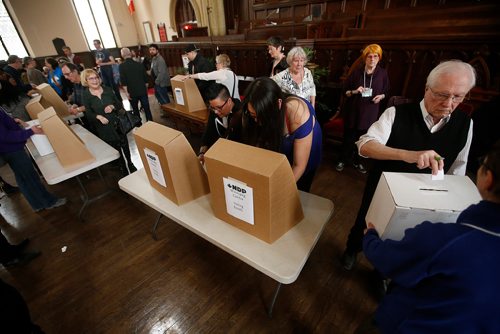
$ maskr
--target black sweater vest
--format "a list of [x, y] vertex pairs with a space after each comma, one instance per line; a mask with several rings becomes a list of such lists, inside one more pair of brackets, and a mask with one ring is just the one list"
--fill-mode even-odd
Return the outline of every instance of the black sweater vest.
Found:
[[[391, 130], [391, 134], [386, 144], [388, 147], [413, 151], [429, 150], [433, 150], [445, 158], [445, 165], [444, 170], [446, 174], [449, 169], [466, 143], [470, 125], [470, 118], [464, 113], [457, 109], [452, 113], [448, 122], [437, 132], [431, 133], [423, 119], [421, 110], [419, 104], [404, 104], [396, 107], [395, 119]], [[380, 172], [385, 171], [415, 173], [421, 173], [430, 172], [430, 169], [422, 170], [417, 168], [415, 163], [410, 164], [403, 161], [384, 161], [380, 160], [376, 162], [376, 167]]]

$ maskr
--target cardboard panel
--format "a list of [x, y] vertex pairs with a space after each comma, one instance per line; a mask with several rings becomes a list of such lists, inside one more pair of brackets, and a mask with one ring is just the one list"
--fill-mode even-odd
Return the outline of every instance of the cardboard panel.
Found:
[[39, 113], [38, 117], [43, 130], [56, 154], [59, 161], [63, 167], [69, 169], [78, 167], [95, 161], [95, 157], [90, 152], [82, 141], [65, 122], [60, 119], [53, 108], [49, 106], [49, 108]]
[[58, 116], [62, 118], [70, 115], [68, 110], [68, 106], [51, 86], [46, 83], [44, 83], [37, 86], [36, 89], [42, 96], [42, 104], [45, 108], [52, 107], [54, 108]]
[[197, 86], [194, 79], [187, 79], [183, 80], [181, 76], [177, 75], [171, 79], [172, 90], [174, 98], [176, 110], [177, 109], [185, 113], [201, 111], [206, 109], [206, 104], [205, 104]]
[[209, 193], [209, 188], [206, 174], [192, 148], [182, 132], [172, 129], [154, 122], [148, 122], [134, 131], [134, 137], [149, 181], [152, 186], [170, 200], [179, 205], [183, 204]]
[[43, 105], [42, 97], [43, 96], [39, 95], [30, 100], [26, 105], [25, 108], [29, 115], [31, 119], [36, 120], [34, 119], [38, 119], [38, 114], [49, 107], [48, 105], [46, 106]]
[[454, 223], [460, 213], [470, 205], [480, 201], [481, 197], [475, 185], [467, 176], [445, 175], [445, 179], [440, 181], [433, 181], [430, 174], [397, 173], [383, 172], [366, 216], [366, 221], [373, 223], [382, 239], [402, 240], [406, 229], [413, 227], [425, 221], [449, 223]]
[[[291, 228], [303, 219], [303, 213], [298, 192], [289, 162], [284, 155], [270, 151], [230, 141], [220, 138], [205, 154], [205, 162], [207, 170], [211, 194], [211, 203], [216, 217], [266, 242], [271, 243], [278, 239]], [[247, 221], [245, 215], [248, 203], [253, 211], [253, 221]], [[236, 197], [236, 201], [231, 201], [231, 196]], [[232, 194], [231, 186], [235, 190]], [[241, 213], [240, 219], [237, 214]], [[226, 196], [230, 197], [228, 202]], [[242, 198], [241, 202], [236, 202]]]

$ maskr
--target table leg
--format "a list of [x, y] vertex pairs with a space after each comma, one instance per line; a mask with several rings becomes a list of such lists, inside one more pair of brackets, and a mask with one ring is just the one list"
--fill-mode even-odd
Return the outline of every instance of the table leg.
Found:
[[269, 318], [272, 318], [272, 315], [275, 303], [279, 292], [282, 285], [283, 284], [278, 282], [278, 284], [274, 293], [273, 296], [271, 303], [268, 310], [268, 314]]
[[163, 216], [163, 214], [159, 213], [157, 218], [154, 224], [153, 225], [152, 231], [151, 231], [153, 239], [156, 240], [158, 240], [156, 233], [156, 230], [160, 221], [160, 220]]
[[[93, 202], [98, 200], [112, 192], [112, 188], [104, 192], [97, 196], [90, 198], [86, 189], [81, 179], [80, 180], [80, 175], [77, 175], [76, 178], [79, 185], [82, 191], [82, 196], [83, 204], [79, 211], [78, 217], [80, 221], [83, 221], [82, 215], [87, 206]], [[99, 168], [96, 168], [101, 179], [108, 189], [108, 185]]]

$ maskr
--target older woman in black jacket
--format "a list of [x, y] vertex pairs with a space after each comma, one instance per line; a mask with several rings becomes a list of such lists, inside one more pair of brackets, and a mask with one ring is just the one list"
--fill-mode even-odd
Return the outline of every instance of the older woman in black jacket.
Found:
[[83, 92], [83, 99], [87, 117], [96, 130], [99, 137], [104, 141], [116, 149], [120, 152], [120, 170], [124, 176], [137, 170], [132, 162], [126, 134], [120, 132], [115, 126], [117, 113], [122, 107], [122, 103], [117, 98], [112, 89], [106, 86], [101, 85], [101, 80], [97, 72], [91, 69], [87, 69], [81, 72], [81, 82], [83, 86], [88, 88]]

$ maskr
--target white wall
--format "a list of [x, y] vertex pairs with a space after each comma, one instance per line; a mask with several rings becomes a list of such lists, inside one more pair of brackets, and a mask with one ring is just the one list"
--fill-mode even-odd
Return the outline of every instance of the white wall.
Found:
[[29, 53], [33, 56], [38, 57], [57, 54], [51, 39], [58, 37], [64, 39], [65, 43], [75, 52], [89, 51], [77, 17], [71, 1], [65, 0], [36, 1], [30, 0], [6, 0], [6, 5], [9, 9], [15, 23], [25, 41]]
[[[57, 37], [64, 39], [65, 43], [75, 52], [84, 52], [89, 50], [75, 10], [71, 0], [6, 0], [5, 3], [31, 55], [37, 57], [42, 57], [57, 54], [51, 40]], [[169, 41], [173, 35], [180, 35], [173, 28], [175, 0], [134, 0], [136, 12], [130, 16], [125, 0], [104, 0], [118, 47], [133, 46], [139, 44], [147, 44], [143, 26], [143, 22], [148, 21], [152, 24], [153, 35], [156, 42], [160, 40], [157, 26], [160, 22], [165, 23]], [[225, 24], [223, 6], [223, 0], [191, 0], [196, 15], [200, 26], [207, 26], [210, 17], [210, 32], [216, 36], [225, 34]], [[210, 16], [207, 13], [207, 6], [212, 7]]]

